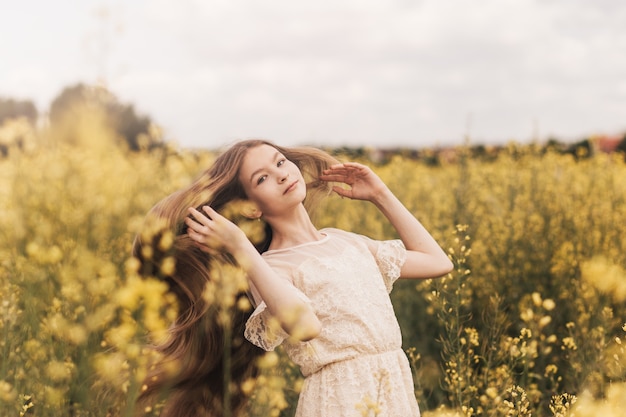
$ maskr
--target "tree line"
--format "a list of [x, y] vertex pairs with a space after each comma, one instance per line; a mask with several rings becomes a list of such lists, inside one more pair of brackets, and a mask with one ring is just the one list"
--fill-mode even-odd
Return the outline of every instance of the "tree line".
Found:
[[[113, 93], [104, 87], [79, 83], [63, 89], [52, 101], [47, 114], [46, 121], [52, 126], [72, 121], [84, 109], [92, 109], [100, 111], [105, 118], [107, 125], [112, 127], [119, 138], [131, 151], [138, 151], [163, 146], [163, 140], [154, 122], [149, 116], [138, 113], [133, 105], [121, 102]], [[30, 100], [20, 100], [0, 97], [0, 127], [9, 119], [24, 118], [35, 126], [42, 116], [38, 111], [34, 103]], [[0, 149], [0, 153], [6, 153], [6, 150]]]
[[[63, 89], [51, 103], [47, 116], [51, 126], [74, 120], [79, 110], [87, 108], [98, 109], [105, 116], [107, 125], [112, 127], [120, 141], [131, 151], [149, 150], [162, 147], [164, 142], [156, 123], [148, 116], [138, 113], [132, 104], [122, 103], [114, 94], [104, 87], [79, 83]], [[449, 148], [435, 149], [382, 149], [350, 148], [344, 147], [333, 150], [355, 157], [365, 157], [383, 163], [393, 156], [400, 154], [411, 159], [418, 159], [435, 166], [447, 159], [458, 160], [458, 155], [454, 149]], [[32, 100], [20, 100], [0, 97], [0, 127], [8, 119], [24, 118], [34, 126], [39, 120], [41, 116]], [[570, 153], [577, 158], [592, 157], [594, 152], [593, 140], [589, 137], [573, 143], [565, 143], [551, 137], [543, 147], [561, 153]], [[505, 146], [487, 146], [479, 144], [466, 147], [472, 157], [485, 160], [494, 159]], [[626, 132], [614, 151], [626, 154]], [[7, 154], [6, 144], [0, 143], [0, 155]]]

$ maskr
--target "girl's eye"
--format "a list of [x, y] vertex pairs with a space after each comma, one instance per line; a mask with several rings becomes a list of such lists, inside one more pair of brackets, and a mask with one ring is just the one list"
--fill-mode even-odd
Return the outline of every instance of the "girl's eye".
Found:
[[278, 167], [282, 166], [285, 162], [285, 159], [282, 159], [278, 161], [277, 165]]
[[259, 177], [257, 181], [257, 185], [259, 185], [264, 182], [267, 177], [267, 175], [263, 175]]

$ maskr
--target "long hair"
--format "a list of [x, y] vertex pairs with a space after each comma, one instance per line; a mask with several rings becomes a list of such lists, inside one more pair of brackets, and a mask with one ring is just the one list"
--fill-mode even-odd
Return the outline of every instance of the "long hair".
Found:
[[[243, 339], [245, 324], [251, 312], [232, 309], [231, 325], [232, 339], [225, 340], [228, 334], [203, 296], [206, 285], [211, 281], [211, 262], [236, 263], [228, 253], [209, 254], [199, 249], [189, 237], [184, 222], [188, 208], [208, 205], [225, 216], [229, 204], [247, 198], [239, 181], [239, 169], [248, 150], [263, 144], [273, 146], [300, 169], [307, 184], [307, 195], [304, 205], [311, 216], [321, 198], [329, 193], [330, 187], [318, 179], [323, 170], [337, 161], [327, 153], [314, 148], [285, 148], [264, 140], [246, 140], [234, 144], [217, 158], [211, 167], [205, 171], [189, 186], [170, 195], [155, 205], [148, 213], [145, 230], [138, 234], [133, 245], [133, 255], [140, 260], [142, 275], [162, 278], [169, 284], [169, 288], [178, 300], [178, 316], [169, 329], [169, 337], [163, 342], [152, 347], [160, 354], [161, 359], [150, 368], [137, 403], [138, 411], [162, 399], [166, 401], [160, 417], [210, 417], [223, 415], [224, 398], [229, 398], [232, 415], [237, 416], [245, 410], [246, 398], [239, 388], [244, 380], [256, 374], [256, 359], [264, 352]], [[261, 254], [268, 248], [272, 237], [271, 228], [266, 224], [264, 237], [254, 245]], [[159, 266], [165, 256], [173, 256], [176, 262], [174, 273], [165, 274]], [[173, 245], [167, 249], [158, 245], [164, 233], [174, 234]], [[224, 386], [224, 372], [230, 372], [231, 388]], [[235, 297], [240, 298], [248, 296], [242, 291]]]

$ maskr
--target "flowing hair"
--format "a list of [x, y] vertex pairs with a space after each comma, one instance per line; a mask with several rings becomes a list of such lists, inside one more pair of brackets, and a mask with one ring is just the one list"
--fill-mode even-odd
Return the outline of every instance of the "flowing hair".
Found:
[[[264, 352], [243, 338], [245, 324], [251, 313], [237, 308], [232, 309], [231, 328], [227, 331], [203, 296], [207, 283], [211, 282], [211, 266], [214, 261], [237, 266], [233, 258], [227, 253], [209, 254], [199, 249], [187, 234], [185, 219], [189, 207], [199, 208], [207, 204], [228, 218], [228, 204], [247, 199], [239, 180], [239, 171], [248, 150], [266, 144], [275, 148], [300, 169], [307, 185], [307, 195], [304, 204], [311, 217], [321, 199], [330, 193], [330, 185], [318, 179], [322, 171], [338, 161], [327, 153], [318, 149], [305, 147], [289, 148], [277, 146], [265, 140], [247, 140], [237, 142], [219, 156], [210, 168], [205, 171], [189, 186], [170, 195], [155, 205], [148, 214], [144, 231], [136, 236], [133, 246], [133, 254], [140, 262], [142, 276], [159, 277], [167, 282], [170, 290], [177, 298], [178, 313], [174, 323], [169, 327], [167, 340], [151, 346], [161, 357], [149, 370], [137, 402], [138, 415], [148, 406], [164, 401], [160, 417], [210, 417], [223, 415], [225, 407], [229, 407], [233, 416], [245, 415], [246, 396], [240, 389], [241, 383], [256, 374], [256, 359]], [[259, 253], [266, 251], [272, 239], [271, 228], [266, 223], [264, 237], [254, 244]], [[159, 265], [165, 256], [173, 256], [176, 262], [174, 273], [164, 274]], [[174, 239], [172, 247], [165, 250], [158, 245], [164, 233], [173, 233]], [[235, 298], [247, 298], [246, 291], [240, 291]], [[230, 218], [235, 224], [243, 219]], [[231, 381], [230, 388], [225, 385], [224, 381]], [[229, 373], [229, 379], [224, 378], [225, 373]]]

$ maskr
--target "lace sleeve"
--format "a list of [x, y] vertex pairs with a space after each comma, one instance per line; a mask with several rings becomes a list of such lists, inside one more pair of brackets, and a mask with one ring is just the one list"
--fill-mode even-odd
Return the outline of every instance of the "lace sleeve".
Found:
[[289, 335], [282, 329], [278, 323], [274, 324], [272, 318], [267, 309], [265, 302], [261, 302], [257, 307], [246, 323], [244, 335], [247, 340], [266, 351], [272, 351], [282, 343]]
[[394, 283], [400, 276], [401, 267], [406, 262], [406, 250], [402, 241], [398, 239], [394, 240], [382, 241], [379, 244], [376, 254], [376, 261], [383, 277], [387, 291], [391, 292]]
[[[276, 319], [271, 315], [264, 301], [262, 301], [256, 308], [246, 323], [244, 334], [246, 339], [255, 345], [267, 351], [272, 351], [290, 336], [280, 325]], [[310, 300], [305, 294], [298, 290], [296, 296], [310, 305]]]

